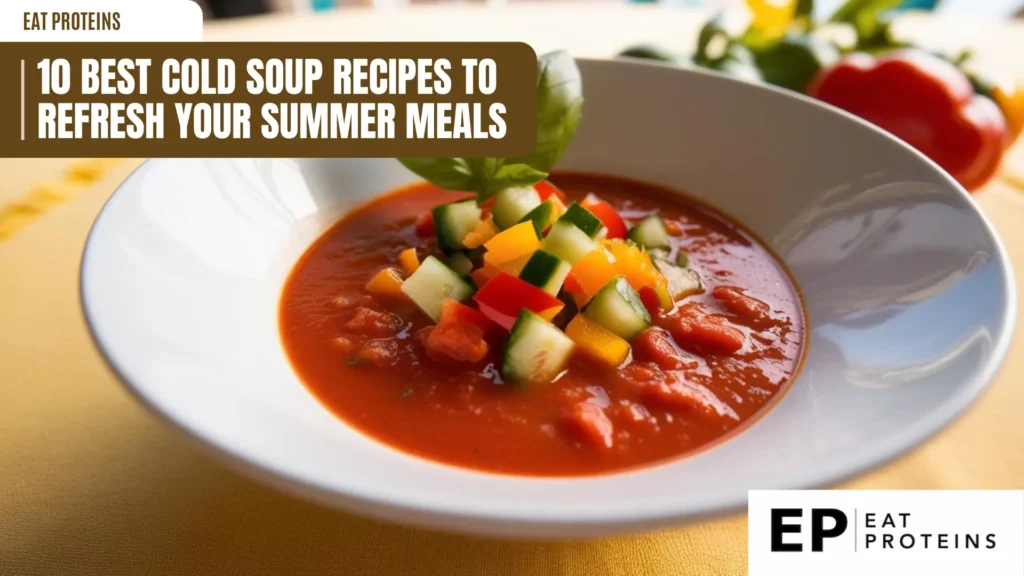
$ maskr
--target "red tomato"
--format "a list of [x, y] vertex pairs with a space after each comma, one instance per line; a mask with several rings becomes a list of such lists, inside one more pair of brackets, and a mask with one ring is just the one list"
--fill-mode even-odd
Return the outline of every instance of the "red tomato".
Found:
[[612, 206], [608, 203], [591, 194], [590, 194], [581, 202], [581, 206], [590, 211], [602, 221], [608, 230], [607, 239], [625, 238], [627, 230], [624, 220]]
[[477, 303], [481, 312], [490, 320], [508, 330], [512, 328], [521, 310], [525, 308], [537, 313], [541, 313], [556, 308], [560, 308], [564, 306], [561, 301], [540, 289], [518, 278], [503, 272], [497, 275], [476, 292], [473, 298]]
[[438, 324], [441, 326], [463, 324], [469, 324], [478, 327], [481, 331], [485, 333], [495, 325], [483, 314], [477, 310], [459, 302], [451, 298], [447, 298], [442, 302], [441, 316]]
[[545, 201], [553, 195], [563, 202], [566, 200], [566, 195], [549, 181], [546, 180], [534, 185], [534, 189], [539, 195], [541, 202]]
[[435, 235], [435, 226], [432, 214], [432, 212], [428, 211], [419, 216], [416, 222], [415, 231], [417, 236], [423, 238], [431, 237]]

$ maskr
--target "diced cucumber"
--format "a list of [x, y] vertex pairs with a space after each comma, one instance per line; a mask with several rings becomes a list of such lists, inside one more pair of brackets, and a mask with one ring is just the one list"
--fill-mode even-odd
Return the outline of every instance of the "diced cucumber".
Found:
[[438, 206], [433, 209], [432, 214], [435, 225], [435, 232], [439, 249], [446, 251], [452, 251], [464, 248], [462, 240], [468, 233], [474, 229], [481, 219], [481, 210], [474, 199], [469, 199]]
[[628, 235], [629, 239], [650, 250], [655, 249], [669, 249], [671, 245], [669, 235], [662, 219], [655, 214], [644, 219], [629, 230]]
[[523, 308], [511, 330], [505, 352], [502, 374], [505, 379], [512, 383], [547, 383], [553, 380], [566, 366], [574, 346], [573, 341], [560, 330], [534, 312]]
[[677, 301], [687, 296], [703, 292], [703, 286], [699, 275], [695, 270], [678, 266], [662, 256], [653, 256], [652, 261], [660, 272], [668, 281], [668, 290], [672, 300]]
[[685, 252], [679, 251], [677, 255], [676, 261], [676, 265], [683, 268], [689, 268], [689, 255]]
[[457, 251], [448, 256], [447, 261], [447, 266], [458, 275], [463, 276], [467, 275], [472, 271], [474, 266], [471, 260], [464, 251]]
[[542, 236], [545, 230], [552, 225], [557, 216], [555, 200], [547, 200], [532, 210], [522, 218], [521, 222], [532, 221], [537, 232], [538, 236]]
[[473, 285], [439, 260], [433, 256], [428, 256], [414, 273], [402, 283], [401, 289], [419, 308], [436, 322], [440, 317], [442, 303], [445, 298], [453, 298], [459, 301], [463, 301], [469, 298], [475, 291]]
[[651, 320], [650, 316], [639, 296], [628, 283], [624, 276], [618, 276], [610, 281], [595, 294], [583, 311], [585, 316], [601, 325], [618, 336], [627, 340], [632, 339], [650, 326]]
[[559, 220], [572, 223], [586, 234], [590, 239], [601, 240], [607, 235], [607, 230], [603, 223], [598, 217], [588, 210], [577, 203], [572, 203], [566, 210]]
[[510, 188], [503, 190], [497, 194], [491, 210], [494, 221], [497, 227], [502, 230], [506, 229], [518, 223], [532, 210], [541, 204], [540, 197], [532, 187], [523, 187], [519, 188]]
[[557, 295], [571, 268], [567, 262], [552, 254], [543, 250], [537, 250], [532, 254], [519, 275], [520, 279], [540, 288], [553, 296]]
[[542, 244], [542, 249], [558, 257], [572, 265], [584, 256], [597, 248], [597, 244], [583, 231], [570, 222], [559, 220], [552, 227]]

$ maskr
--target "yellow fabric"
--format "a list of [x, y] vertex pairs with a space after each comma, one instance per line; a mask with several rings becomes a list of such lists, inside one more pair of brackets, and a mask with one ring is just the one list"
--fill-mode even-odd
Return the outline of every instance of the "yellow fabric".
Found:
[[[83, 325], [77, 299], [77, 273], [82, 246], [91, 222], [110, 192], [138, 163], [127, 160], [113, 167], [95, 186], [81, 194], [58, 192], [45, 217], [37, 218], [0, 243], [0, 575], [178, 576], [368, 574], [386, 576], [624, 575], [709, 576], [746, 574], [746, 521], [743, 517], [656, 533], [585, 542], [555, 543], [502, 542], [430, 532], [380, 523], [318, 507], [268, 489], [223, 469], [146, 413], [112, 377], [95, 352]], [[967, 415], [916, 452], [847, 486], [858, 488], [1024, 488], [1024, 421], [1019, 414], [1024, 402], [1024, 338], [1015, 339], [1004, 369], [990, 390]], [[999, 230], [1017, 267], [1018, 285], [1024, 286], [1024, 150], [1020, 144], [1004, 168], [1004, 176], [979, 194], [978, 201]]]

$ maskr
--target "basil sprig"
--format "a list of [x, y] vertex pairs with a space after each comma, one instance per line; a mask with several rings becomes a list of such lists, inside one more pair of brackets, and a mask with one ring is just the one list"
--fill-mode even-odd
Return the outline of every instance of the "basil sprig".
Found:
[[444, 189], [475, 192], [480, 203], [506, 188], [532, 185], [547, 178], [549, 172], [561, 158], [575, 134], [581, 119], [583, 100], [580, 73], [573, 58], [563, 50], [538, 57], [537, 114], [537, 142], [531, 154], [517, 158], [398, 158], [404, 166], [426, 180]]

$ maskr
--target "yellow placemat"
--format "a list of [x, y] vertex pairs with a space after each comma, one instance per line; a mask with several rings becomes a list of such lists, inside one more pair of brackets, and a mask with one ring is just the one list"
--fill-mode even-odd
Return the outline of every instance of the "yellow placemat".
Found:
[[[319, 574], [440, 575], [569, 574], [587, 576], [611, 574], [732, 575], [746, 572], [746, 521], [740, 518], [657, 533], [576, 543], [513, 543], [441, 534], [365, 520], [296, 500], [226, 471], [159, 424], [124, 392], [96, 355], [81, 320], [77, 297], [77, 272], [82, 244], [93, 218], [112, 189], [136, 165], [132, 160], [118, 165], [93, 189], [54, 209], [0, 247], [0, 575], [128, 575]], [[967, 416], [917, 452], [849, 486], [863, 488], [1020, 488], [1024, 477], [1024, 425], [1018, 409], [1024, 403], [1022, 339], [1017, 339], [997, 383]], [[1014, 262], [1024, 262], [1024, 193], [997, 181], [981, 194], [978, 200], [1003, 235]]]

